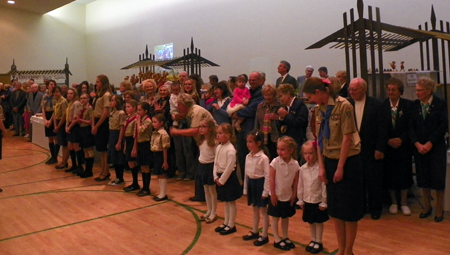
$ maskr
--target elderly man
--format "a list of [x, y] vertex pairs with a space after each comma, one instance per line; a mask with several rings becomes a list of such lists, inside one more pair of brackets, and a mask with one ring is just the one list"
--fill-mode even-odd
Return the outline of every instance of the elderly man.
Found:
[[338, 71], [336, 74], [336, 78], [339, 80], [340, 84], [340, 89], [338, 93], [341, 97], [348, 97], [348, 86], [349, 86], [347, 82], [347, 72], [342, 70], [343, 71]]
[[186, 81], [189, 77], [186, 71], [182, 71], [181, 73], [180, 71], [179, 77], [179, 81], [182, 86], [183, 86], [185, 80]]
[[[177, 97], [178, 109], [179, 114], [176, 115], [176, 120], [179, 121], [186, 119], [189, 127], [185, 129], [170, 128], [170, 133], [172, 136], [176, 136], [193, 137], [194, 140], [197, 141], [199, 137], [199, 131], [200, 121], [206, 118], [210, 118], [213, 119], [211, 113], [204, 108], [196, 104], [190, 95], [182, 93]], [[195, 180], [195, 196], [188, 199], [192, 201], [205, 201], [205, 196], [203, 188], [200, 177], [197, 173], [196, 175]], [[196, 158], [198, 156], [196, 151], [194, 152], [190, 151], [184, 151], [184, 155], [177, 152], [177, 158], [182, 157], [188, 156], [192, 157], [193, 153]]]
[[297, 81], [299, 85], [300, 89], [299, 90], [299, 96], [302, 96], [303, 86], [306, 80], [311, 77], [314, 71], [314, 70], [313, 66], [309, 65], [305, 67], [305, 75], [297, 77]]
[[289, 62], [283, 60], [281, 61], [280, 62], [278, 68], [278, 72], [281, 76], [276, 81], [276, 87], [278, 88], [280, 84], [291, 84], [296, 90], [298, 87], [299, 86], [297, 81], [293, 76], [289, 75], [289, 73], [291, 66]]
[[383, 162], [385, 146], [387, 139], [385, 126], [382, 122], [383, 120], [380, 113], [381, 102], [373, 97], [366, 96], [367, 88], [367, 83], [361, 78], [354, 78], [349, 85], [349, 91], [350, 97], [349, 101], [354, 107], [356, 123], [361, 140], [361, 157], [363, 164], [364, 184], [366, 192], [365, 197], [368, 208], [367, 209], [371, 214], [372, 219], [376, 220], [380, 218], [382, 209], [382, 192]]
[[251, 96], [247, 107], [243, 109], [238, 111], [231, 116], [235, 119], [241, 118], [245, 118], [241, 125], [242, 131], [237, 133], [237, 141], [238, 161], [240, 168], [242, 180], [244, 180], [245, 166], [245, 160], [246, 156], [249, 152], [246, 143], [246, 137], [254, 128], [256, 112], [258, 104], [264, 101], [262, 93], [262, 87], [265, 82], [265, 74], [262, 72], [252, 72], [249, 77], [250, 92]]
[[12, 110], [12, 114], [13, 118], [15, 133], [13, 136], [24, 136], [23, 123], [23, 119], [22, 115], [24, 111], [24, 108], [26, 104], [26, 92], [24, 92], [21, 88], [21, 83], [16, 80], [14, 80], [12, 85], [14, 89], [11, 93], [10, 99], [10, 106]]
[[[42, 111], [41, 102], [44, 95], [45, 94], [39, 91], [39, 86], [38, 84], [35, 84], [31, 85], [31, 91], [28, 95], [28, 98], [26, 106], [27, 110], [30, 114], [30, 116], [34, 115], [37, 113], [41, 113]], [[31, 141], [32, 137], [32, 128], [30, 127], [30, 138], [29, 141]], [[30, 121], [30, 126], [31, 126], [32, 125]]]

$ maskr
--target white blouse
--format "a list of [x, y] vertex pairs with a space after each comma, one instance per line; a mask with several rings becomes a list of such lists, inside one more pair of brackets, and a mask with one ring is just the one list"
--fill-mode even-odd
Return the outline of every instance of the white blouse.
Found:
[[236, 151], [233, 145], [229, 142], [225, 144], [221, 144], [217, 146], [215, 155], [213, 175], [215, 181], [218, 177], [219, 179], [218, 174], [222, 174], [219, 181], [223, 186], [225, 184], [231, 174], [235, 170], [236, 162]]
[[276, 172], [275, 179], [275, 192], [277, 196], [279, 201], [289, 201], [293, 193], [293, 185], [295, 177], [298, 172], [300, 167], [296, 159], [291, 159], [289, 163], [284, 162], [284, 160], [278, 157], [273, 159], [270, 165]]
[[306, 202], [315, 204], [320, 203], [319, 206], [323, 207], [327, 207], [326, 184], [319, 179], [319, 165], [317, 161], [312, 167], [308, 167], [308, 162], [301, 166], [299, 175], [299, 179], [297, 192], [297, 196], [299, 200], [297, 204], [302, 206]]
[[269, 176], [270, 170], [269, 159], [262, 150], [254, 155], [250, 152], [246, 157], [245, 166], [245, 174], [244, 181], [243, 194], [247, 194], [248, 184], [248, 179], [254, 179], [265, 178], [264, 187], [263, 191], [262, 196], [267, 197], [269, 193], [270, 189]]
[[201, 145], [199, 147], [199, 151], [200, 151], [198, 159], [200, 163], [205, 164], [209, 164], [214, 162], [215, 158], [215, 151], [217, 146], [211, 147], [208, 144], [206, 138]]

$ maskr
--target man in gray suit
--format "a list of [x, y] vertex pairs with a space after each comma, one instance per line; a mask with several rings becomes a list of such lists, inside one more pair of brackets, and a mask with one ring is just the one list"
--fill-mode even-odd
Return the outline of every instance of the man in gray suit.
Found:
[[291, 67], [289, 62], [282, 60], [280, 63], [278, 67], [278, 72], [281, 76], [276, 81], [276, 87], [277, 87], [281, 84], [290, 84], [296, 89], [298, 88], [298, 84], [296, 80], [293, 76], [289, 75], [289, 72]]
[[12, 80], [13, 90], [12, 92], [9, 100], [12, 111], [15, 133], [13, 136], [24, 136], [25, 134], [23, 127], [23, 119], [22, 115], [24, 111], [24, 108], [26, 104], [26, 92], [22, 90], [21, 85], [21, 83], [16, 80]]
[[[39, 89], [39, 85], [37, 84], [32, 84], [31, 87], [31, 91], [28, 95], [27, 104], [26, 103], [26, 108], [29, 113], [31, 113], [30, 116], [34, 115], [37, 113], [41, 113], [42, 111], [41, 102], [44, 95], [44, 93], [40, 92]], [[31, 128], [32, 123], [30, 121], [30, 129], [29, 127], [30, 132], [30, 136], [28, 141], [31, 141], [32, 137], [32, 126]]]
[[314, 71], [314, 70], [313, 66], [309, 65], [305, 68], [305, 75], [297, 77], [297, 81], [299, 85], [299, 96], [301, 96], [303, 95], [302, 90], [303, 90], [303, 86], [306, 80], [307, 79], [311, 77]]

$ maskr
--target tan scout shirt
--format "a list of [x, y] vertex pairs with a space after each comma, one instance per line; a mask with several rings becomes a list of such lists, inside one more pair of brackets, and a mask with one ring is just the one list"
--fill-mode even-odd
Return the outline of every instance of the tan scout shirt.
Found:
[[129, 137], [132, 136], [134, 137], [136, 129], [136, 119], [137, 115], [135, 113], [135, 115], [128, 117], [125, 123], [125, 137]]
[[41, 103], [41, 107], [44, 107], [45, 111], [48, 112], [54, 111], [55, 100], [54, 97], [47, 94], [45, 94], [42, 99]]
[[124, 126], [127, 119], [127, 117], [124, 111], [122, 110], [113, 110], [110, 112], [109, 121], [109, 130], [120, 130], [122, 126]]
[[66, 110], [68, 106], [67, 100], [63, 97], [62, 96], [58, 99], [60, 100], [55, 100], [54, 108], [54, 112], [53, 114], [55, 119], [57, 120], [61, 120], [61, 119], [66, 112]]
[[67, 108], [66, 111], [66, 122], [68, 123], [72, 122], [74, 116], [79, 116], [80, 113], [82, 108], [83, 108], [82, 104], [78, 101], [74, 101], [70, 103], [69, 103]]
[[[351, 104], [344, 98], [339, 96], [338, 98], [334, 99], [330, 97], [327, 105], [334, 105], [329, 121], [330, 135], [330, 139], [323, 138], [323, 155], [332, 159], [339, 159], [341, 149], [341, 145], [343, 141], [343, 136], [347, 134], [353, 134], [353, 137], [348, 157], [360, 154], [360, 139], [356, 128], [354, 112]], [[317, 138], [320, 134], [320, 125], [322, 121], [322, 112], [326, 113], [326, 106], [323, 105], [315, 108], [316, 128]]]
[[[78, 116], [81, 118], [81, 119], [90, 121], [92, 116], [92, 109], [91, 105], [87, 104], [86, 106], [82, 106], [82, 107]], [[80, 122], [80, 127], [83, 127], [90, 126], [89, 124], [81, 123]]]
[[100, 97], [96, 99], [93, 112], [94, 116], [94, 118], [99, 118], [102, 116], [104, 109], [104, 108], [108, 108], [110, 107], [109, 103], [110, 104], [111, 93], [107, 91]]
[[[205, 118], [209, 118], [213, 119], [213, 118], [210, 112], [204, 108], [198, 105], [193, 105], [187, 114], [187, 118], [190, 118], [190, 128], [198, 128], [200, 125], [201, 120], [202, 120]], [[194, 135], [194, 140], [197, 141], [199, 137], [199, 135], [195, 136]]]
[[152, 132], [152, 125], [151, 118], [146, 115], [147, 116], [142, 117], [141, 120], [140, 126], [136, 126], [137, 130], [137, 141], [138, 143], [145, 142], [149, 142], [151, 138]]
[[158, 129], [160, 130], [154, 131], [153, 132], [151, 138], [151, 150], [152, 152], [156, 152], [163, 151], [163, 149], [169, 149], [170, 147], [170, 138], [166, 131], [162, 128]]

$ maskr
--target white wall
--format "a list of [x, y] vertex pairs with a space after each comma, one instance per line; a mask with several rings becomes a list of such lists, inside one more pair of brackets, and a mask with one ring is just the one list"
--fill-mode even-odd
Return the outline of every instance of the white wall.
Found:
[[77, 4], [71, 4], [44, 15], [39, 15], [26, 12], [20, 12], [7, 8], [0, 8], [0, 47], [1, 51], [0, 68], [0, 73], [5, 73], [9, 71], [14, 58], [18, 70], [34, 70], [57, 69], [63, 69], [66, 62], [66, 57], [68, 58], [70, 70], [73, 74], [70, 78], [70, 82], [79, 82], [86, 78], [86, 66], [85, 5]]
[[[323, 65], [327, 66], [330, 74], [334, 75], [336, 71], [345, 67], [344, 51], [325, 47], [318, 50], [303, 50], [307, 47], [342, 27], [342, 13], [354, 8], [356, 13], [356, 0], [341, 0], [337, 1], [323, 0], [310, 1], [300, 0], [188, 0], [98, 0], [87, 5], [83, 16], [84, 7], [74, 2], [55, 11], [65, 13], [64, 19], [57, 15], [50, 17], [0, 10], [0, 29], [6, 37], [0, 37], [0, 46], [2, 50], [0, 72], [8, 71], [13, 57], [20, 69], [40, 69], [62, 67], [67, 55], [74, 76], [72, 82], [87, 79], [92, 83], [98, 74], [107, 74], [111, 82], [117, 85], [126, 75], [137, 74], [137, 70], [122, 71], [121, 68], [138, 60], [138, 55], [143, 53], [147, 43], [152, 54], [154, 45], [174, 42], [175, 56], [181, 56], [184, 48], [190, 47], [190, 37], [194, 38], [195, 46], [202, 50], [202, 56], [220, 65], [220, 67], [202, 68], [202, 75], [205, 80], [210, 74], [217, 74], [221, 80], [230, 76], [257, 70], [267, 72], [267, 83], [273, 83], [278, 76], [276, 68], [280, 60], [288, 60], [292, 66], [291, 74], [295, 76], [302, 75], [306, 65], [311, 64], [317, 68]], [[447, 1], [431, 0], [365, 0], [365, 14], [367, 18], [367, 6], [380, 7], [382, 22], [412, 28], [430, 19], [431, 4], [434, 4], [438, 19], [448, 19], [446, 14], [450, 12], [450, 6]], [[406, 68], [420, 68], [418, 46], [416, 45], [400, 51], [392, 53], [384, 53], [384, 65], [393, 60], [397, 62], [406, 61]], [[36, 41], [36, 45], [29, 43], [27, 39]], [[85, 35], [83, 33], [85, 20]], [[11, 19], [18, 23], [11, 23]]]

